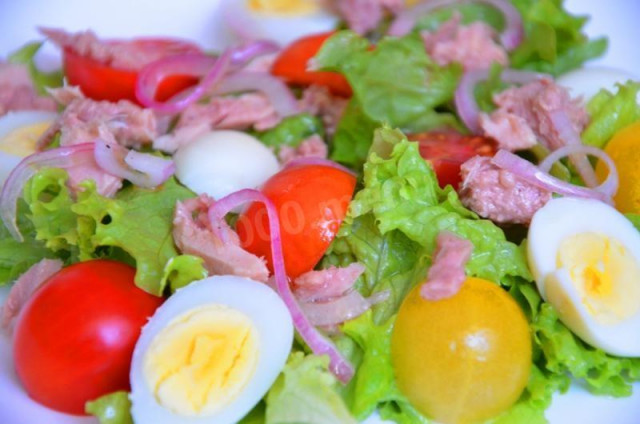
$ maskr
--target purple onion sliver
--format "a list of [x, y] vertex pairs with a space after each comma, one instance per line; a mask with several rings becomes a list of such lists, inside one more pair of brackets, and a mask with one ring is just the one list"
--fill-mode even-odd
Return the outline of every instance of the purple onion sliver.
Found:
[[357, 178], [357, 173], [354, 171], [338, 163], [331, 160], [317, 157], [300, 157], [290, 161], [286, 164], [284, 168], [289, 168], [297, 166], [307, 166], [314, 165], [325, 166], [337, 169], [349, 174]]
[[330, 369], [341, 382], [346, 383], [353, 377], [354, 372], [353, 368], [337, 349], [335, 345], [318, 332], [311, 324], [300, 308], [289, 286], [284, 264], [278, 214], [274, 204], [263, 194], [257, 190], [245, 189], [226, 196], [218, 202], [223, 204], [221, 205], [218, 214], [227, 209], [229, 210], [246, 202], [257, 201], [265, 205], [269, 222], [269, 226], [274, 274], [277, 290], [291, 314], [295, 327], [303, 339], [315, 354], [320, 355], [327, 354], [330, 359]]
[[23, 159], [11, 172], [4, 184], [0, 196], [0, 217], [13, 238], [19, 241], [24, 240], [17, 226], [16, 218], [17, 212], [17, 202], [21, 195], [25, 183], [43, 167], [68, 168], [76, 164], [90, 160], [93, 155], [94, 143], [83, 143], [39, 152], [31, 155]]
[[175, 166], [172, 160], [157, 157], [150, 154], [131, 151], [113, 141], [108, 140], [107, 134], [102, 133], [100, 137], [95, 140], [94, 158], [99, 167], [111, 175], [128, 180], [137, 186], [145, 188], [155, 188], [167, 180], [175, 172]]
[[243, 46], [234, 48], [231, 53], [231, 64], [236, 65], [243, 66], [254, 58], [264, 55], [279, 52], [281, 49], [277, 43], [267, 40], [258, 40], [260, 41], [251, 42]]
[[614, 163], [610, 156], [602, 150], [593, 146], [580, 145], [566, 145], [554, 151], [550, 154], [539, 164], [538, 168], [543, 172], [548, 172], [555, 163], [562, 158], [577, 154], [584, 155], [591, 155], [596, 157], [606, 163], [609, 171], [607, 178], [603, 183], [592, 189], [613, 198], [616, 193], [618, 188], [619, 182], [618, 172]]
[[541, 170], [533, 164], [506, 150], [499, 150], [492, 159], [493, 164], [512, 173], [527, 182], [539, 188], [563, 195], [584, 198], [591, 198], [610, 203], [611, 199], [606, 195], [598, 191], [591, 189], [574, 185], [558, 179]]
[[[230, 51], [225, 51], [216, 59], [202, 55], [189, 55], [175, 56], [155, 62], [142, 69], [136, 85], [136, 97], [143, 105], [159, 112], [171, 114], [179, 113], [200, 99], [209, 89], [220, 81], [227, 72], [231, 61], [231, 55]], [[168, 75], [182, 75], [203, 76], [202, 80], [195, 86], [188, 89], [164, 102], [155, 101], [155, 94], [159, 83]], [[178, 65], [177, 60], [184, 60], [185, 63]], [[189, 72], [190, 64], [194, 68]], [[166, 70], [162, 68], [166, 66]]]
[[464, 73], [454, 93], [454, 100], [456, 108], [461, 119], [464, 124], [473, 134], [477, 134], [481, 132], [481, 128], [479, 122], [479, 115], [480, 113], [475, 96], [475, 88], [478, 83], [487, 79], [489, 75], [489, 70], [478, 70]]

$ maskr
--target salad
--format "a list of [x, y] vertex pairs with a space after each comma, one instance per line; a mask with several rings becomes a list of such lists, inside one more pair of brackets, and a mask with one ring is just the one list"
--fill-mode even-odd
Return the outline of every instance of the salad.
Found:
[[[208, 52], [194, 42], [166, 37], [108, 40], [91, 31], [40, 28], [42, 39], [24, 46], [0, 64], [1, 159], [8, 172], [0, 198], [0, 284], [10, 287], [0, 320], [20, 387], [37, 403], [63, 414], [95, 416], [101, 423], [286, 423], [360, 422], [377, 413], [384, 420], [401, 423], [543, 423], [553, 395], [579, 383], [594, 395], [626, 397], [640, 378], [639, 206], [635, 156], [640, 138], [640, 81], [624, 71], [579, 68], [605, 52], [608, 42], [583, 35], [584, 19], [567, 13], [560, 1], [532, 0], [321, 2], [265, 1], [223, 2], [225, 19], [236, 40], [220, 51]], [[45, 39], [59, 47], [64, 68], [44, 73], [32, 61]]]

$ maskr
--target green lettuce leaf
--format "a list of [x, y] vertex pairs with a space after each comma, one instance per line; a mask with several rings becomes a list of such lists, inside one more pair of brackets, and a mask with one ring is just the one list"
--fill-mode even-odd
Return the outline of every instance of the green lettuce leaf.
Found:
[[128, 397], [128, 392], [123, 391], [119, 391], [101, 397], [92, 401], [87, 402], [85, 406], [85, 412], [94, 416], [99, 419], [100, 424], [133, 424], [133, 420], [130, 414], [131, 403]]
[[577, 338], [572, 332], [561, 323], [555, 310], [549, 303], [543, 303], [532, 325], [535, 335], [536, 343], [542, 351], [546, 361], [545, 365], [548, 370], [559, 375], [569, 373], [575, 378], [583, 380], [588, 390], [595, 394], [621, 397], [631, 395], [632, 389], [631, 382], [640, 380], [640, 358], [621, 358], [608, 355], [601, 350], [590, 347]]
[[196, 256], [188, 255], [181, 255], [170, 258], [167, 262], [163, 271], [163, 276], [160, 283], [160, 287], [169, 287], [172, 292], [186, 286], [192, 282], [207, 277], [208, 273], [204, 266], [204, 259]]
[[33, 265], [45, 258], [55, 259], [56, 258], [65, 259], [65, 255], [57, 255], [45, 246], [45, 243], [36, 239], [36, 232], [32, 222], [28, 217], [28, 206], [23, 200], [19, 200], [17, 212], [17, 223], [24, 240], [23, 242], [19, 242], [12, 237], [4, 225], [0, 224], [0, 286], [13, 282]]
[[324, 127], [320, 119], [314, 116], [307, 114], [300, 114], [293, 116], [284, 118], [277, 126], [266, 131], [255, 133], [256, 137], [262, 141], [266, 145], [273, 148], [277, 154], [282, 146], [298, 147], [303, 140], [315, 134], [324, 137], [325, 132]]
[[451, 114], [435, 112], [437, 108], [450, 102], [461, 73], [460, 66], [440, 67], [427, 56], [422, 39], [415, 33], [402, 38], [385, 38], [373, 48], [367, 40], [349, 31], [341, 31], [328, 40], [314, 59], [317, 68], [340, 72], [347, 78], [354, 92], [353, 99], [338, 127], [333, 142], [333, 158], [352, 165], [364, 162], [375, 124], [387, 123], [394, 126], [416, 130], [456, 123]]
[[329, 359], [325, 356], [305, 355], [301, 352], [293, 352], [290, 357], [283, 371], [271, 388], [266, 398], [266, 424], [332, 424], [336, 423], [351, 424], [357, 424], [337, 391], [339, 383], [328, 370]]
[[68, 174], [64, 169], [46, 168], [36, 174], [24, 187], [24, 198], [30, 209], [30, 219], [36, 231], [36, 239], [45, 241], [45, 246], [54, 251], [67, 250], [77, 252], [78, 239], [77, 226], [77, 216], [70, 210], [74, 202], [67, 184]]
[[77, 200], [73, 200], [66, 184], [68, 176], [66, 171], [58, 169], [43, 169], [34, 176], [25, 187], [25, 200], [31, 213], [28, 217], [33, 225], [37, 240], [42, 240], [44, 245], [62, 257], [68, 257], [75, 261], [100, 257], [119, 260], [136, 266], [136, 285], [148, 292], [157, 295], [162, 294], [167, 283], [176, 288], [205, 276], [200, 260], [192, 257], [179, 257], [171, 234], [173, 213], [176, 202], [195, 196], [192, 192], [171, 179], [155, 190], [150, 190], [129, 186], [120, 191], [113, 199], [104, 197], [97, 193], [93, 181], [82, 182], [83, 191], [77, 194]]
[[563, 0], [511, 0], [522, 15], [525, 31], [525, 37], [523, 42], [511, 55], [511, 67], [522, 68], [558, 75], [579, 67], [586, 61], [601, 56], [607, 49], [607, 41], [604, 37], [590, 41], [582, 31], [588, 18], [571, 15], [563, 6]]
[[627, 83], [618, 85], [617, 90], [615, 94], [603, 89], [591, 99], [587, 105], [587, 110], [591, 118], [591, 122], [582, 134], [583, 142], [603, 149], [616, 132], [633, 123], [640, 120], [640, 102], [638, 102], [638, 95], [640, 92], [640, 82], [636, 82], [628, 81]]
[[162, 284], [165, 267], [168, 261], [178, 255], [171, 233], [173, 212], [177, 201], [195, 196], [192, 192], [180, 185], [172, 178], [157, 189], [151, 190], [130, 186], [118, 192], [114, 199], [105, 198], [97, 193], [93, 182], [85, 183], [86, 190], [79, 193], [77, 203], [71, 206], [71, 210], [78, 215], [78, 234], [84, 241], [81, 245], [81, 257], [86, 258], [92, 257], [98, 248], [106, 246], [118, 248], [128, 253], [136, 262], [136, 285], [149, 293], [161, 295], [164, 289]]
[[44, 42], [31, 42], [8, 56], [8, 63], [23, 64], [28, 67], [32, 80], [37, 91], [41, 95], [46, 95], [47, 93], [46, 88], [52, 88], [61, 87], [63, 84], [63, 75], [61, 71], [57, 71], [49, 73], [40, 71], [35, 64], [34, 57], [42, 46]]

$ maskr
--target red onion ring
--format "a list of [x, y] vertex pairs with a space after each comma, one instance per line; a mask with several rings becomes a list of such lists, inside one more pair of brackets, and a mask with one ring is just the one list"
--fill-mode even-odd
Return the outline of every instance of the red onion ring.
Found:
[[[559, 135], [561, 140], [568, 146], [582, 146], [582, 141], [580, 136], [573, 126], [572, 122], [567, 114], [565, 110], [558, 110], [550, 115], [551, 124]], [[598, 181], [593, 169], [585, 154], [581, 154], [578, 149], [569, 156], [570, 161], [575, 167], [578, 173], [584, 182], [588, 187], [592, 188], [598, 185]], [[548, 146], [554, 149], [559, 148], [563, 146]]]
[[397, 36], [404, 36], [415, 26], [417, 18], [440, 8], [456, 5], [463, 3], [475, 3], [473, 2], [485, 3], [499, 10], [503, 15], [505, 19], [505, 27], [503, 31], [500, 35], [500, 41], [507, 51], [511, 51], [518, 47], [524, 38], [524, 30], [522, 18], [518, 10], [508, 0], [428, 0], [420, 3], [412, 8], [406, 10], [399, 14], [392, 23], [388, 31], [388, 35]]
[[319, 333], [317, 329], [312, 326], [297, 302], [290, 288], [284, 265], [278, 213], [273, 203], [262, 193], [256, 190], [244, 189], [226, 196], [213, 204], [209, 211], [209, 216], [223, 217], [236, 207], [247, 202], [262, 202], [266, 207], [271, 238], [272, 259], [276, 286], [279, 294], [285, 303], [291, 314], [295, 327], [305, 342], [316, 355], [328, 355], [330, 359], [330, 369], [339, 380], [345, 384], [353, 377], [354, 371], [353, 367], [343, 356], [332, 342]]
[[337, 169], [355, 177], [359, 176], [356, 172], [338, 163], [331, 160], [317, 157], [300, 157], [287, 162], [283, 169], [299, 166], [310, 166], [314, 165], [325, 166]]
[[[454, 100], [456, 108], [461, 119], [465, 125], [472, 133], [478, 134], [482, 131], [479, 122], [479, 117], [480, 113], [475, 96], [475, 87], [479, 82], [487, 80], [489, 76], [489, 70], [472, 70], [464, 73], [456, 89], [454, 96]], [[503, 81], [514, 84], [525, 84], [532, 81], [540, 79], [551, 79], [552, 77], [546, 74], [508, 69], [502, 71], [501, 77]]]
[[572, 156], [578, 154], [582, 156], [587, 155], [591, 155], [596, 157], [606, 163], [609, 171], [607, 178], [602, 184], [593, 188], [593, 190], [600, 192], [612, 198], [617, 192], [619, 184], [619, 176], [615, 164], [609, 155], [602, 150], [593, 146], [589, 146], [581, 144], [577, 145], [573, 144], [564, 146], [554, 151], [545, 158], [538, 166], [541, 171], [548, 173], [553, 165], [555, 163], [562, 158]]
[[175, 163], [171, 160], [130, 150], [118, 144], [101, 131], [101, 136], [95, 140], [94, 158], [97, 164], [106, 172], [114, 176], [126, 179], [132, 182], [134, 185], [145, 188], [154, 188], [165, 182], [175, 171]]
[[241, 71], [234, 74], [229, 75], [222, 80], [214, 89], [213, 94], [227, 94], [236, 92], [251, 91], [260, 91], [266, 95], [277, 113], [283, 117], [299, 114], [298, 101], [284, 82], [268, 73]]
[[374, 305], [384, 301], [389, 298], [390, 294], [389, 290], [382, 291], [374, 294], [368, 298], [363, 297], [357, 290], [352, 290], [344, 295], [334, 299], [324, 302], [310, 302], [302, 303], [301, 307], [311, 323], [316, 326], [334, 326], [355, 318], [361, 315], [368, 310]]
[[558, 179], [543, 171], [533, 164], [506, 150], [499, 150], [492, 159], [493, 164], [512, 173], [527, 182], [542, 189], [550, 191], [558, 194], [583, 198], [590, 198], [602, 201], [608, 203], [612, 203], [611, 197], [600, 191], [574, 185]]
[[[159, 112], [171, 114], [179, 113], [198, 100], [207, 92], [210, 87], [218, 83], [225, 75], [231, 63], [231, 51], [225, 51], [216, 59], [201, 55], [185, 55], [173, 56], [156, 61], [145, 67], [140, 72], [136, 84], [135, 94], [137, 99], [143, 106], [151, 108]], [[176, 74], [203, 77], [197, 85], [186, 90], [165, 102], [155, 101], [155, 95], [160, 82], [169, 75]]]
[[64, 169], [93, 160], [94, 143], [83, 143], [44, 151], [33, 154], [23, 159], [12, 171], [5, 182], [0, 195], [0, 217], [13, 238], [21, 242], [24, 240], [17, 225], [17, 204], [18, 200], [22, 194], [22, 190], [26, 182], [36, 174], [41, 169], [45, 167], [64, 168]]

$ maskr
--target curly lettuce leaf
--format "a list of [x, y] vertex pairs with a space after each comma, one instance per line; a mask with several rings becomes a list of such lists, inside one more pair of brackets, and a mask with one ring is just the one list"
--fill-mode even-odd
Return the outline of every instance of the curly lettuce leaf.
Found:
[[137, 286], [152, 294], [161, 295], [164, 289], [162, 284], [165, 267], [168, 261], [178, 255], [171, 233], [173, 212], [177, 201], [193, 197], [193, 193], [179, 184], [172, 177], [159, 188], [152, 190], [131, 186], [120, 191], [113, 200], [97, 194], [94, 183], [86, 184], [86, 190], [79, 193], [77, 202], [70, 208], [79, 218], [79, 235], [84, 241], [81, 246], [81, 256], [88, 258], [95, 254], [97, 248], [106, 246], [119, 248], [128, 253], [135, 261], [137, 270], [135, 280]]
[[64, 259], [64, 255], [57, 255], [52, 251], [46, 247], [44, 242], [36, 239], [36, 232], [32, 222], [28, 217], [28, 205], [22, 200], [18, 201], [17, 216], [17, 221], [18, 227], [24, 239], [22, 243], [13, 238], [4, 225], [0, 224], [0, 286], [11, 283], [32, 266], [44, 258], [48, 258], [52, 259], [57, 258]]
[[579, 67], [586, 61], [599, 57], [606, 51], [608, 43], [605, 37], [591, 40], [583, 33], [583, 28], [587, 21], [586, 17], [571, 15], [563, 6], [563, 0], [511, 0], [522, 16], [525, 32], [525, 37], [522, 44], [510, 55], [511, 67], [522, 68], [558, 75]]
[[204, 266], [204, 259], [197, 256], [183, 254], [178, 256], [173, 257], [168, 260], [163, 271], [163, 276], [160, 283], [160, 287], [169, 287], [172, 293], [181, 288], [186, 286], [194, 281], [200, 280], [208, 276], [208, 272]]
[[29, 217], [36, 231], [36, 239], [44, 241], [46, 247], [54, 251], [67, 250], [75, 252], [78, 244], [77, 221], [77, 216], [71, 211], [71, 207], [74, 203], [70, 190], [67, 185], [68, 174], [64, 169], [46, 168], [36, 174], [25, 186], [23, 191], [25, 200], [29, 207], [30, 213]]
[[118, 391], [101, 397], [92, 401], [87, 402], [85, 406], [85, 412], [94, 416], [99, 419], [100, 424], [133, 424], [133, 420], [130, 413], [131, 403], [128, 397], [128, 392], [122, 391]]
[[452, 115], [435, 110], [451, 101], [461, 73], [460, 66], [440, 67], [427, 56], [422, 39], [415, 33], [402, 38], [384, 38], [373, 48], [367, 40], [349, 31], [341, 31], [326, 41], [314, 61], [318, 68], [342, 73], [348, 80], [354, 92], [352, 101], [338, 126], [333, 142], [332, 158], [351, 165], [357, 165], [363, 162], [370, 144], [375, 126], [384, 123], [403, 128], [410, 128], [415, 131], [456, 123]]
[[52, 88], [61, 87], [63, 84], [63, 75], [61, 71], [56, 71], [48, 73], [40, 71], [35, 64], [34, 58], [37, 53], [44, 43], [42, 42], [33, 42], [27, 44], [18, 50], [8, 56], [8, 63], [22, 64], [28, 67], [31, 78], [37, 91], [41, 95], [46, 95], [47, 93], [46, 88]]
[[118, 192], [115, 198], [107, 198], [98, 194], [93, 181], [82, 182], [83, 190], [77, 194], [77, 200], [73, 200], [66, 184], [68, 176], [66, 171], [58, 169], [43, 169], [34, 176], [25, 187], [25, 200], [31, 213], [28, 217], [34, 228], [37, 240], [42, 240], [47, 248], [56, 251], [57, 255], [70, 257], [74, 260], [86, 260], [99, 257], [119, 260], [136, 266], [136, 285], [148, 292], [157, 295], [161, 295], [167, 282], [177, 287], [204, 276], [202, 265], [193, 258], [179, 258], [171, 236], [173, 212], [176, 202], [195, 196], [192, 192], [171, 179], [158, 188], [151, 190], [130, 186]]
[[301, 352], [293, 352], [290, 357], [283, 371], [271, 388], [266, 398], [266, 424], [332, 424], [336, 423], [351, 424], [357, 424], [337, 391], [339, 384], [335, 377], [328, 370], [329, 359], [325, 356], [305, 355]]
[[640, 95], [640, 82], [635, 82], [629, 81], [624, 84], [618, 84], [616, 93], [615, 94], [603, 89], [591, 99], [587, 105], [587, 110], [592, 120], [582, 134], [582, 139], [585, 144], [592, 145], [603, 149], [616, 132], [629, 125], [640, 120], [640, 101], [638, 100]]

